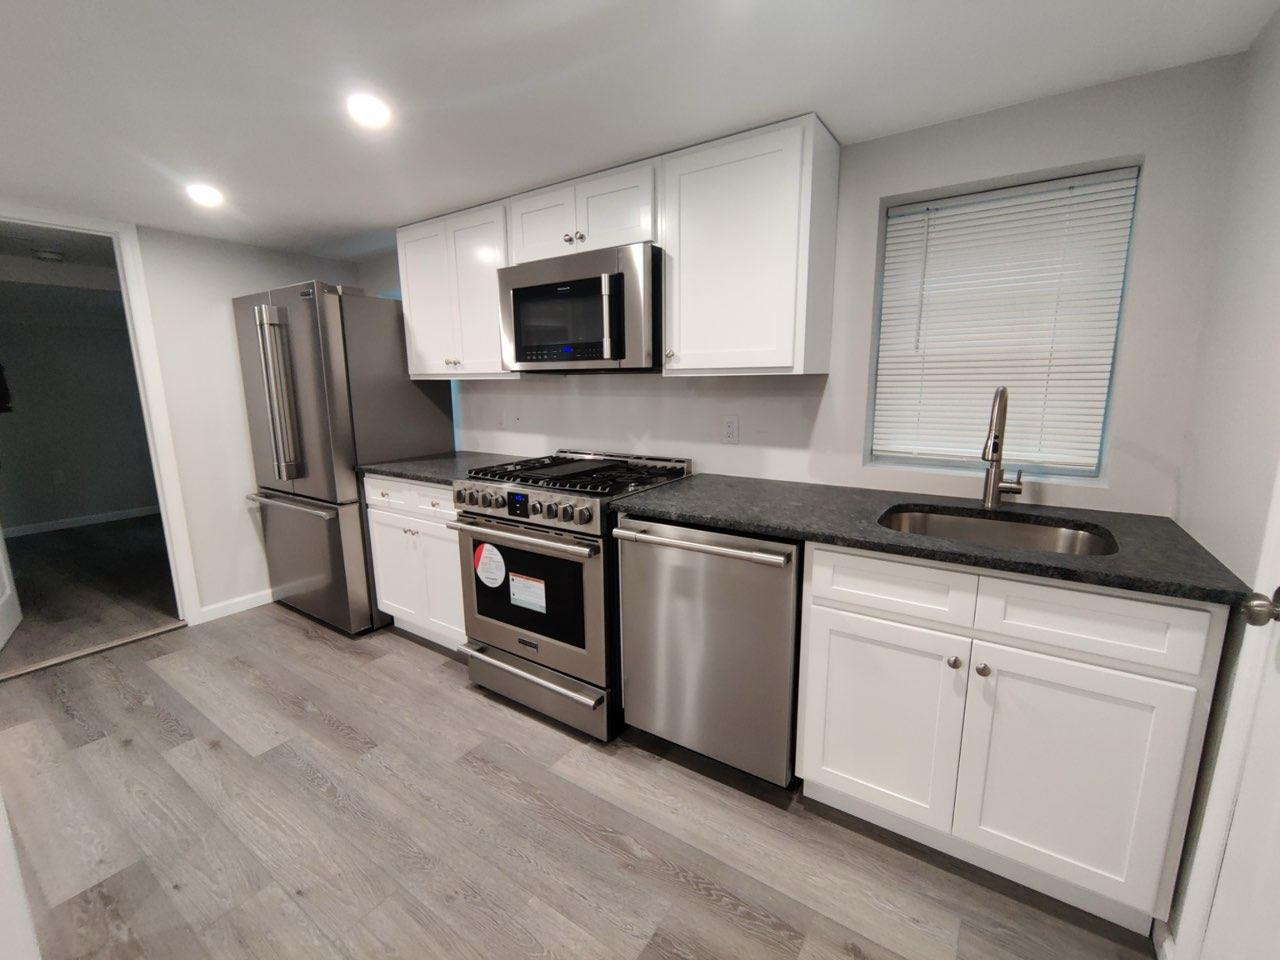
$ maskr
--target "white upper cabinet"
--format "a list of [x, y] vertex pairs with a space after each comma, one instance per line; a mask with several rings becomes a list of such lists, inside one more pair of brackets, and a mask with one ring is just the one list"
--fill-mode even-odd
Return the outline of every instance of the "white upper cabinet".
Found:
[[811, 115], [664, 156], [659, 241], [665, 252], [665, 373], [670, 375], [826, 373], [828, 362], [832, 307], [839, 148], [815, 116]]
[[499, 203], [403, 228], [397, 232], [409, 373], [414, 378], [504, 378], [518, 376], [503, 369], [497, 269], [507, 263], [506, 205]]
[[511, 221], [511, 263], [518, 263], [623, 244], [653, 240], [654, 233], [654, 165], [644, 163], [593, 176], [552, 188], [514, 197], [509, 202]]

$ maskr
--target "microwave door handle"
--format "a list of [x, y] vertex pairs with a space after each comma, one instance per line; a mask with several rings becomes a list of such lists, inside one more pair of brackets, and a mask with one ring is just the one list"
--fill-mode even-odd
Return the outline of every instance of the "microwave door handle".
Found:
[[602, 291], [601, 299], [602, 309], [602, 331], [601, 335], [602, 353], [602, 358], [606, 360], [613, 360], [611, 342], [611, 275], [607, 273], [601, 273]]

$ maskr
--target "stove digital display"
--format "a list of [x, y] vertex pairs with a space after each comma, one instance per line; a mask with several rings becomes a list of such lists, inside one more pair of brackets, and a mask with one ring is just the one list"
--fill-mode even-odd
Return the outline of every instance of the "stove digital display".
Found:
[[513, 492], [508, 495], [508, 514], [511, 516], [526, 518], [529, 516], [529, 503], [528, 494]]

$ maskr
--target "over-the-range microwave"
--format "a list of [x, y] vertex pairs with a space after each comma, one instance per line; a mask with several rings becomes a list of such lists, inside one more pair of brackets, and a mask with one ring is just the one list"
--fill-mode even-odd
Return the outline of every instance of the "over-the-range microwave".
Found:
[[504, 364], [513, 371], [595, 371], [652, 369], [660, 346], [661, 250], [648, 241], [606, 248], [499, 268]]

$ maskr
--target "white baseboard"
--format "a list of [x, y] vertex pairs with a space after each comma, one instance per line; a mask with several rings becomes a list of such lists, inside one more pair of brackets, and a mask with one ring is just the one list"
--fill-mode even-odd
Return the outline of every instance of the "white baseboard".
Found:
[[189, 624], [206, 622], [247, 610], [273, 602], [273, 593], [269, 588], [215, 603], [202, 606], [196, 619], [187, 618]]
[[85, 515], [4, 528], [2, 533], [6, 539], [109, 522], [159, 514], [158, 504], [145, 507], [133, 508], [96, 514]]

